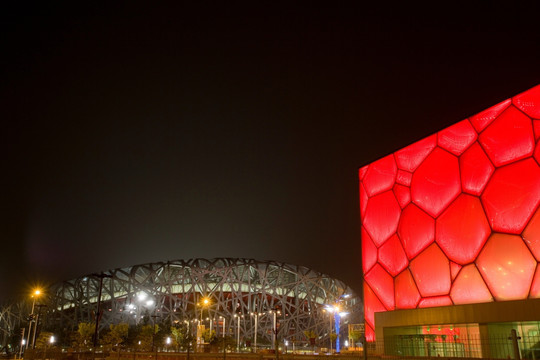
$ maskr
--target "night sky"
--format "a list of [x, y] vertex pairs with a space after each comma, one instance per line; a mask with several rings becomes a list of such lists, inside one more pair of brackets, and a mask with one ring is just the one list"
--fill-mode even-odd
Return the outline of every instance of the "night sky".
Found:
[[104, 270], [150, 262], [201, 257], [244, 257], [305, 265], [344, 281], [361, 293], [361, 252], [357, 168], [540, 83], [540, 34], [538, 2], [484, 1], [475, 5], [433, 2], [431, 9], [406, 3], [367, 5], [362, 2], [329, 2], [225, 1], [172, 2], [168, 4], [102, 3], [76, 1], [64, 4], [4, 2], [0, 5], [1, 32], [0, 71], [1, 151], [2, 157], [0, 235], [0, 299], [23, 297], [33, 284], [59, 281]]

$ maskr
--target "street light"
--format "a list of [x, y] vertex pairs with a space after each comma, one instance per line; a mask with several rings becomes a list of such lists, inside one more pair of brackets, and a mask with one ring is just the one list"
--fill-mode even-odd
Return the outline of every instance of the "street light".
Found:
[[225, 338], [226, 326], [226, 321], [225, 317], [221, 316], [219, 316], [220, 320], [221, 318], [223, 322], [222, 333], [222, 337]]
[[254, 338], [254, 342], [255, 352], [257, 352], [257, 341], [258, 323], [258, 319], [260, 315], [264, 315], [256, 312], [255, 313], [251, 313], [252, 316], [254, 316], [255, 323]]
[[156, 330], [155, 319], [159, 316], [154, 314], [152, 316], [151, 314], [152, 322], [152, 345], [151, 349], [152, 353], [154, 351], [155, 343], [155, 338]]
[[112, 278], [112, 275], [106, 274], [105, 275], [102, 271], [100, 274], [92, 274], [96, 277], [99, 278], [99, 289], [97, 301], [97, 306], [95, 318], [95, 325], [93, 341], [93, 351], [95, 355], [96, 348], [98, 344], [98, 340], [99, 334], [98, 330], [99, 328], [99, 323], [101, 316], [101, 299], [103, 284], [103, 279], [106, 278]]
[[[342, 317], [349, 313], [342, 311], [340, 304], [343, 298], [349, 297], [345, 295], [340, 297], [338, 301], [333, 305], [328, 305], [324, 308], [330, 313], [333, 314], [334, 326], [336, 337], [336, 352], [339, 353], [340, 351], [340, 339], [339, 335], [340, 331], [340, 321]], [[332, 349], [332, 342], [330, 337], [330, 345]]]
[[281, 315], [281, 311], [279, 310], [272, 310], [269, 312], [273, 314], [273, 324], [272, 339], [273, 345], [274, 343], [276, 353], [278, 352], [277, 333], [278, 333], [277, 324], [277, 316], [278, 314]]
[[34, 312], [36, 299], [41, 295], [41, 290], [39, 289], [35, 289], [32, 293], [33, 302], [32, 303], [32, 310], [30, 316], [29, 327], [28, 331], [26, 345], [27, 343], [27, 349], [31, 345], [30, 341], [32, 326], [33, 321], [34, 323], [35, 317]]
[[32, 347], [34, 350], [36, 346], [36, 342], [37, 330], [39, 325], [39, 321], [41, 313], [41, 309], [44, 307], [47, 307], [47, 305], [43, 304], [36, 304], [37, 309], [38, 307], [37, 315], [35, 318], [35, 323], [33, 333], [32, 343]]
[[19, 359], [22, 359], [22, 350], [25, 345], [26, 341], [24, 338], [25, 330], [25, 328], [22, 329], [22, 334], [21, 343], [19, 349]]
[[201, 307], [201, 312], [200, 319], [202, 325], [203, 317], [203, 311], [204, 307], [209, 305], [210, 301], [207, 297], [203, 298], [200, 305]]
[[199, 303], [196, 305], [200, 306], [201, 310], [200, 315], [200, 320], [199, 324], [197, 328], [197, 344], [201, 345], [204, 343], [203, 334], [203, 313], [204, 307], [207, 307], [210, 303], [210, 302], [209, 298], [205, 297], [203, 297]]
[[243, 315], [235, 314], [234, 313], [234, 317], [238, 318], [237, 319], [237, 352], [240, 352], [240, 318], [244, 316]]

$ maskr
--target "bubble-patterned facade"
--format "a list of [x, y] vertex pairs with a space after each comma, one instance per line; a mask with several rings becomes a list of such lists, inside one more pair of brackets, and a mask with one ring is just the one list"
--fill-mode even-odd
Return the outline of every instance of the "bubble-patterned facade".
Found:
[[364, 167], [359, 170], [366, 336], [369, 341], [374, 340], [374, 313], [383, 311], [534, 298], [540, 298], [540, 144], [540, 85], [533, 88]]

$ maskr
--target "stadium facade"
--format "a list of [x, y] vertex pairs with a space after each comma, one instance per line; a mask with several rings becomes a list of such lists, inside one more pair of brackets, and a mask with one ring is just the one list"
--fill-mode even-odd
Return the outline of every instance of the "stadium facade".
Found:
[[[512, 348], [498, 349], [485, 343], [499, 335], [508, 340], [512, 329], [525, 339], [540, 334], [540, 152], [540, 85], [473, 116], [359, 169], [366, 334], [368, 340], [376, 340], [379, 350], [392, 354], [446, 356], [513, 357]], [[528, 344], [521, 341], [521, 351], [531, 350], [538, 341]], [[416, 346], [416, 353], [407, 351]]]
[[361, 321], [362, 307], [359, 300], [343, 282], [305, 267], [270, 261], [258, 261], [250, 259], [219, 258], [183, 260], [153, 263], [111, 270], [58, 283], [48, 288], [47, 310], [45, 327], [75, 329], [80, 322], [94, 322], [99, 296], [100, 300], [100, 330], [112, 324], [125, 323], [135, 325], [144, 322], [158, 322], [162, 324], [186, 324], [195, 336], [202, 326], [215, 332], [217, 336], [227, 335], [243, 344], [247, 342], [270, 345], [274, 339], [274, 329], [278, 329], [278, 340], [302, 345], [306, 342], [305, 331], [312, 331], [317, 335], [317, 345], [328, 346], [329, 337], [333, 324], [331, 315], [324, 310], [327, 305], [342, 301], [352, 314], [343, 321]]

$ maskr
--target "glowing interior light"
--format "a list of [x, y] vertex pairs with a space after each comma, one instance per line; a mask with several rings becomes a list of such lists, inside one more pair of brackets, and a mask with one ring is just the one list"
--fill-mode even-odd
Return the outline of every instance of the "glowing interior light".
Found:
[[[540, 85], [531, 89], [370, 164], [363, 166], [359, 171], [360, 205], [364, 287], [365, 333], [367, 341], [374, 341], [374, 313], [379, 311], [534, 298], [540, 298], [540, 144]], [[327, 307], [328, 312], [336, 311]]]

